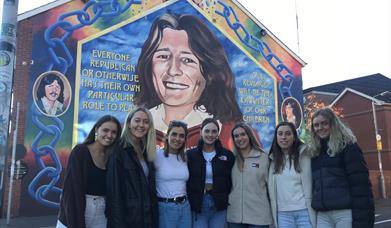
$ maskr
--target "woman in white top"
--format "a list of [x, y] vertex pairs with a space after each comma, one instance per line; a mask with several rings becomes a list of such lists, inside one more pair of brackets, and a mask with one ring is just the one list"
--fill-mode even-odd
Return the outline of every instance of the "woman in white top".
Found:
[[281, 228], [308, 228], [315, 227], [316, 221], [316, 216], [314, 211], [311, 206], [312, 192], [311, 157], [306, 147], [300, 140], [297, 134], [295, 125], [290, 122], [281, 122], [275, 129], [274, 137], [269, 157], [271, 160], [269, 171], [268, 185], [270, 197], [273, 218], [276, 227]]
[[156, 170], [156, 185], [159, 209], [159, 228], [165, 228], [173, 227], [180, 228], [191, 228], [191, 212], [186, 193], [186, 183], [189, 177], [189, 175], [185, 153], [186, 140], [188, 132], [186, 123], [174, 120], [170, 122], [165, 139], [165, 144], [164, 149], [158, 149], [156, 159], [154, 162]]

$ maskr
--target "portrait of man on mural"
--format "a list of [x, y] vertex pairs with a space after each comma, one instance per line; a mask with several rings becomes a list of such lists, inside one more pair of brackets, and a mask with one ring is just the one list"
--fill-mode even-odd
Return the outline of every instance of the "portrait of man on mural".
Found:
[[187, 123], [190, 129], [189, 140], [189, 145], [195, 145], [199, 138], [199, 126], [205, 118], [212, 117], [217, 118], [222, 126], [222, 137], [229, 137], [229, 132], [234, 122], [242, 120], [242, 113], [235, 98], [236, 90], [234, 79], [224, 48], [214, 34], [201, 19], [192, 15], [180, 15], [164, 14], [154, 21], [148, 37], [143, 46], [137, 65], [137, 73], [140, 77], [140, 91], [135, 96], [135, 105], [148, 107], [153, 115], [155, 126], [158, 132], [158, 139], [164, 135], [171, 120], [181, 120]]
[[[69, 93], [64, 93], [65, 90], [69, 91], [70, 88], [69, 83], [64, 83], [65, 78], [60, 72], [51, 71], [43, 74], [38, 78], [35, 84], [36, 89], [32, 91], [36, 91], [35, 102], [39, 110], [44, 114], [50, 116], [58, 116], [63, 114], [66, 110], [69, 104]], [[68, 86], [67, 88], [64, 86]]]

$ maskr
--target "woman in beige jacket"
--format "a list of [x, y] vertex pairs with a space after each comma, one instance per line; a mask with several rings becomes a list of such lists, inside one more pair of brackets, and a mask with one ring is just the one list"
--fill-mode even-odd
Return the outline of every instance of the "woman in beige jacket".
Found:
[[308, 228], [315, 227], [316, 223], [316, 217], [315, 212], [311, 206], [312, 192], [311, 161], [311, 157], [306, 147], [299, 139], [294, 125], [289, 122], [282, 122], [275, 128], [274, 138], [269, 156], [271, 160], [269, 169], [268, 186], [273, 218], [275, 226], [279, 228]]
[[227, 211], [228, 228], [234, 228], [238, 227], [242, 228], [253, 227], [257, 227], [261, 228], [268, 227], [272, 222], [270, 205], [267, 193], [268, 163], [268, 155], [261, 149], [259, 144], [255, 137], [252, 129], [245, 123], [239, 123], [232, 129], [232, 136], [234, 143], [234, 148], [233, 150], [236, 156], [234, 167], [232, 169], [232, 190], [229, 196], [229, 205]]

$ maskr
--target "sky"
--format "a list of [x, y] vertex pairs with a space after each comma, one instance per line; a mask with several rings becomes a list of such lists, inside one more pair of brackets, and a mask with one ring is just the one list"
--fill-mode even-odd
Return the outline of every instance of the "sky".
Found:
[[[241, 4], [281, 41], [307, 64], [302, 70], [303, 84], [304, 89], [372, 74], [379, 73], [391, 78], [391, 0], [238, 0]], [[54, 0], [19, 0], [19, 13], [27, 11], [48, 3]], [[296, 11], [298, 16], [296, 21]]]
[[[302, 69], [303, 83], [303, 88], [307, 88], [368, 75], [379, 73], [391, 78], [391, 1], [387, 0], [262, 0], [240, 0], [239, 2], [277, 37], [308, 64]], [[297, 42], [296, 9], [298, 18], [299, 49]]]

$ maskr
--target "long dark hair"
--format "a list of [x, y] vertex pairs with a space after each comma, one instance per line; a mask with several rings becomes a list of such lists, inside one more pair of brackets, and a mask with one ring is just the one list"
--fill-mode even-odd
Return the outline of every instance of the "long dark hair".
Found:
[[185, 140], [181, 148], [179, 148], [179, 153], [176, 155], [182, 159], [182, 161], [187, 161], [185, 153], [187, 138], [188, 133], [187, 124], [181, 121], [174, 120], [170, 122], [166, 135], [165, 139], [164, 152], [164, 156], [167, 157], [168, 157], [169, 151], [169, 142], [168, 138], [171, 131], [174, 127], [180, 127], [184, 129], [185, 133]]
[[[205, 111], [223, 122], [232, 121], [242, 121], [242, 114], [235, 97], [236, 89], [232, 72], [224, 49], [214, 34], [205, 24], [202, 20], [192, 15], [179, 15], [165, 14], [155, 20], [152, 26], [148, 37], [143, 46], [137, 65], [137, 73], [140, 77], [139, 83], [141, 88], [139, 92], [135, 94], [135, 104], [139, 106], [144, 106], [148, 108], [154, 107], [162, 103], [155, 90], [152, 77], [152, 58], [162, 39], [164, 28], [170, 28], [176, 30], [184, 30], [188, 36], [190, 48], [199, 61], [202, 74], [206, 81], [206, 86], [199, 99], [195, 104], [194, 109]], [[205, 110], [201, 110], [201, 106], [204, 106]]]
[[270, 152], [272, 155], [274, 163], [274, 169], [273, 173], [276, 174], [281, 173], [285, 164], [284, 156], [285, 158], [285, 156], [277, 142], [277, 135], [278, 129], [282, 126], [288, 126], [292, 132], [294, 139], [293, 143], [289, 151], [289, 164], [291, 167], [293, 161], [295, 171], [300, 174], [301, 170], [299, 160], [300, 147], [303, 143], [299, 138], [294, 124], [290, 122], [281, 122], [276, 126], [273, 139], [272, 146]]
[[99, 119], [98, 120], [94, 125], [90, 131], [86, 138], [82, 143], [82, 144], [87, 145], [91, 144], [95, 142], [95, 134], [97, 129], [102, 125], [107, 122], [112, 122], [116, 124], [117, 126], [117, 136], [112, 145], [114, 145], [120, 139], [121, 125], [117, 118], [113, 116], [109, 115], [105, 115]]
[[51, 73], [46, 74], [48, 75], [43, 76], [40, 82], [37, 92], [37, 98], [39, 98], [39, 99], [46, 96], [45, 90], [45, 86], [52, 84], [53, 82], [57, 80], [58, 84], [60, 85], [61, 89], [59, 96], [57, 100], [62, 103], [64, 102], [64, 84], [61, 78], [53, 72]]
[[[220, 132], [220, 128], [219, 124], [217, 120], [213, 118], [205, 118], [201, 124], [201, 131], [207, 124], [212, 123], [216, 125], [219, 132]], [[214, 143], [214, 145], [216, 152], [222, 149], [223, 147], [219, 138], [217, 138]], [[198, 140], [198, 145], [197, 147], [202, 149], [204, 144], [204, 142], [201, 135], [199, 142]]]

